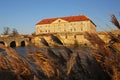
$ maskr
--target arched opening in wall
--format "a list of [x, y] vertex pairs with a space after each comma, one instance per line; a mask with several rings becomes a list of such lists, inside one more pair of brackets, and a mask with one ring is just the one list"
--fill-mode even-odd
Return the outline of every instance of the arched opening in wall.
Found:
[[[0, 41], [0, 44], [6, 45], [5, 44], [3, 41]], [[5, 50], [1, 48], [0, 47], [0, 52]]]
[[21, 43], [21, 47], [25, 47], [25, 41], [22, 41]]
[[10, 47], [15, 48], [16, 47], [16, 43], [17, 42], [13, 41], [10, 43]]
[[30, 43], [31, 42], [31, 38], [29, 38]]
[[76, 35], [74, 35], [74, 39], [76, 39]]
[[0, 41], [0, 44], [6, 45], [5, 44], [3, 41]]
[[67, 39], [67, 35], [65, 35], [65, 39]]

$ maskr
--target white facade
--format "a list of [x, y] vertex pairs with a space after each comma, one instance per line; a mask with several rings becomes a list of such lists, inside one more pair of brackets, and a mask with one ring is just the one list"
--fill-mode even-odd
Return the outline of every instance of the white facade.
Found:
[[50, 23], [49, 22], [52, 18], [45, 21], [48, 21], [48, 23], [36, 24], [36, 33], [37, 35], [40, 34], [57, 33], [72, 33], [77, 32], [92, 31], [96, 31], [96, 25], [90, 20], [74, 21], [74, 18], [73, 21], [68, 21], [61, 18], [59, 18], [54, 21]]

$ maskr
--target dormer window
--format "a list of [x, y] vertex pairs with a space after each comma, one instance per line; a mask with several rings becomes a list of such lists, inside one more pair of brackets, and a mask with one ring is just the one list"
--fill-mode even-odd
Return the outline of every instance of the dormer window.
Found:
[[61, 20], [58, 20], [58, 22], [61, 22]]

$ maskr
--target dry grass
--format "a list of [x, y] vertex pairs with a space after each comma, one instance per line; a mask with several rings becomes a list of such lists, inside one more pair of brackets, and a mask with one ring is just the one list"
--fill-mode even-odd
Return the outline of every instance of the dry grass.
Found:
[[[84, 33], [85, 38], [91, 42], [91, 43], [96, 49], [92, 54], [105, 72], [110, 76], [112, 80], [120, 80], [120, 64], [119, 60], [120, 62], [119, 56], [120, 58], [120, 50], [119, 46], [120, 44], [120, 40], [119, 36], [120, 34], [118, 34], [118, 36], [115, 35], [111, 33], [108, 33], [110, 37], [111, 41], [109, 43], [105, 44], [103, 40], [101, 40], [95, 32], [85, 32], [85, 35]], [[120, 26], [118, 21], [116, 17], [114, 16], [116, 15], [112, 15], [111, 17], [111, 21], [119, 30], [120, 28]]]
[[[13, 49], [12, 48], [8, 48], [1, 44], [0, 43], [0, 48], [5, 50], [6, 51], [6, 55], [3, 55], [3, 53], [0, 53], [0, 80], [120, 80], [120, 55], [120, 39], [111, 33], [108, 33], [112, 41], [107, 44], [101, 39], [99, 37], [97, 33], [93, 32], [85, 32], [84, 37], [91, 42], [91, 44], [95, 47], [85, 47], [69, 48], [64, 46], [57, 36], [51, 35], [51, 37], [55, 43], [61, 45], [61, 46], [59, 49], [59, 50], [55, 48], [54, 49], [50, 47], [47, 41], [43, 38], [42, 37], [41, 42], [46, 46], [48, 46], [46, 48], [40, 51], [37, 47], [31, 44], [33, 49], [34, 50], [27, 48], [27, 56], [25, 57], [21, 55]], [[115, 16], [112, 16], [112, 22], [119, 28], [118, 22]]]
[[120, 25], [115, 15], [113, 15], [115, 14], [111, 15], [111, 22], [119, 29], [120, 29]]
[[[42, 52], [41, 50], [41, 52], [36, 49], [36, 47], [33, 48], [35, 48], [34, 51], [31, 51], [28, 47], [27, 49], [28, 55], [25, 57], [24, 57], [15, 51], [14, 49], [5, 47], [4, 45], [0, 45], [0, 48], [4, 49], [7, 53], [6, 55], [2, 55], [2, 53], [0, 53], [0, 80], [8, 80], [9, 77], [9, 80], [79, 80], [85, 79], [83, 80], [98, 80], [100, 75], [104, 74], [105, 73], [101, 71], [99, 66], [95, 66], [96, 69], [97, 67], [98, 73], [94, 75], [95, 71], [94, 69], [93, 72], [91, 68], [90, 71], [87, 67], [88, 64], [83, 62], [89, 59], [90, 56], [90, 55], [86, 54], [87, 48], [86, 50], [78, 49], [74, 50], [74, 51], [68, 48], [63, 46], [60, 51], [57, 52], [52, 49], [53, 48], [48, 47]], [[95, 60], [93, 59], [90, 61], [94, 63], [91, 63], [92, 67], [94, 64], [99, 65], [93, 61]], [[101, 78], [102, 80], [106, 80], [106, 79], [103, 75]], [[81, 56], [85, 58], [81, 59]], [[6, 75], [2, 75], [3, 72]], [[88, 56], [89, 56], [89, 57], [85, 57]], [[96, 77], [91, 77], [94, 76]], [[7, 77], [8, 75], [8, 79]]]

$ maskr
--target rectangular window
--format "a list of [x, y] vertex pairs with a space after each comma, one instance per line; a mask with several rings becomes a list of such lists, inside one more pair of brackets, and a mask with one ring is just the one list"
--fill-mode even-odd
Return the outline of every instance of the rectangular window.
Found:
[[76, 31], [76, 28], [74, 28], [74, 31]]
[[83, 27], [81, 27], [81, 31], [83, 31]]
[[42, 32], [42, 30], [39, 31]]
[[76, 35], [74, 35], [75, 40], [76, 39]]
[[67, 40], [67, 35], [65, 37]]
[[57, 21], [60, 22], [61, 22], [61, 20]]

